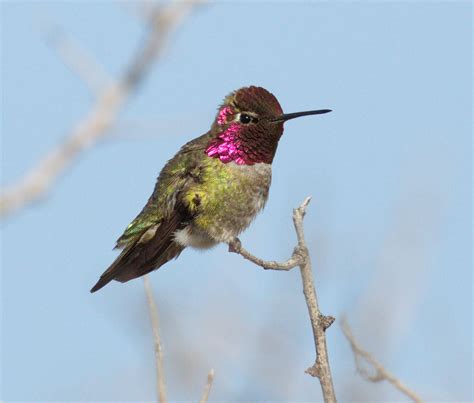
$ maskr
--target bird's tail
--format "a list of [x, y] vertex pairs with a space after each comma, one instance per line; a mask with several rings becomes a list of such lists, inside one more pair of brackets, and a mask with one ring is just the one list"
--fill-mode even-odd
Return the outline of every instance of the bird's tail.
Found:
[[157, 269], [170, 260], [178, 256], [184, 248], [184, 247], [175, 242], [171, 235], [166, 239], [162, 239], [157, 242], [152, 239], [145, 243], [136, 242], [132, 245], [125, 248], [122, 252], [106, 271], [102, 274], [100, 278], [90, 291], [92, 293], [99, 290], [113, 280], [124, 282], [137, 278]]

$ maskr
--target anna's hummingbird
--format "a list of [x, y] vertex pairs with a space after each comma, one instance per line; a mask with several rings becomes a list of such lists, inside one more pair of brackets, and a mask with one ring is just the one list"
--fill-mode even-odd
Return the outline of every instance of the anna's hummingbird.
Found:
[[264, 88], [252, 86], [242, 88], [228, 95], [220, 107], [210, 130], [205, 134], [185, 144], [175, 156], [169, 160], [160, 173], [153, 192], [144, 208], [125, 230], [122, 236], [117, 240], [116, 248], [124, 249], [90, 291], [98, 291], [113, 279], [123, 282], [142, 276], [158, 268], [181, 253], [185, 247], [208, 248], [220, 242], [230, 243], [246, 228], [266, 203], [271, 181], [271, 166], [279, 140], [283, 133], [283, 122], [301, 116], [328, 113], [329, 109], [284, 114], [276, 97]]

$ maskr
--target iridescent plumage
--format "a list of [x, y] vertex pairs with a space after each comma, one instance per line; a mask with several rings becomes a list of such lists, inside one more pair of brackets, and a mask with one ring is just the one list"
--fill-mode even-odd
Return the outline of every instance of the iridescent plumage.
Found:
[[[265, 89], [251, 86], [239, 89], [226, 97], [218, 112], [209, 132], [187, 143], [163, 168], [157, 180], [154, 191], [143, 209], [125, 230], [115, 246], [124, 250], [105, 272], [90, 292], [96, 291], [112, 280], [124, 282], [141, 276], [158, 268], [171, 259], [178, 256], [185, 247], [208, 248], [219, 242], [230, 242], [245, 229], [264, 206], [267, 199], [271, 180], [271, 166], [278, 142], [283, 132], [283, 122], [298, 115], [284, 115], [276, 98]], [[311, 114], [325, 113], [325, 111], [311, 111]]]

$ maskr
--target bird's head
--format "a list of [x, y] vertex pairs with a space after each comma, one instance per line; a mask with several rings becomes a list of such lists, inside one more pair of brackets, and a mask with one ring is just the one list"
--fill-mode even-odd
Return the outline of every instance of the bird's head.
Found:
[[207, 156], [219, 158], [224, 163], [234, 161], [240, 165], [251, 165], [262, 162], [270, 164], [273, 160], [279, 140], [283, 133], [283, 122], [301, 116], [326, 113], [331, 111], [327, 109], [284, 114], [279, 102], [273, 94], [261, 87], [250, 86], [242, 88], [228, 95], [219, 109], [211, 129], [215, 136], [211, 141], [206, 150]]

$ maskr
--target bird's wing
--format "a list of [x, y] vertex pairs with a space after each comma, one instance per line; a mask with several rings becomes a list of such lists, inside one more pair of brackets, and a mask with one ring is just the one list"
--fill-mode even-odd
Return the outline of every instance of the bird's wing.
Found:
[[104, 272], [91, 290], [91, 292], [97, 291], [113, 280], [124, 282], [144, 275], [158, 268], [166, 262], [179, 255], [183, 248], [173, 240], [174, 232], [185, 225], [183, 222], [183, 216], [178, 212], [145, 231], [139, 239], [125, 248], [108, 269]]
[[152, 195], [145, 206], [139, 214], [125, 230], [123, 234], [117, 241], [116, 247], [124, 249], [112, 264], [102, 275], [97, 283], [90, 291], [94, 293], [113, 279], [124, 282], [143, 275], [159, 267], [174, 257], [178, 256], [184, 247], [174, 242], [174, 233], [178, 230], [184, 228], [192, 218], [193, 214], [183, 202], [181, 196], [187, 189], [200, 180], [200, 173], [197, 167], [199, 159], [197, 153], [201, 153], [203, 148], [198, 139], [187, 144], [165, 165], [158, 178]]
[[147, 203], [135, 219], [130, 223], [116, 243], [116, 248], [125, 248], [136, 242], [147, 230], [172, 216], [185, 206], [178, 206], [179, 197], [194, 183], [199, 180], [200, 171], [197, 167], [199, 159], [199, 154], [203, 152], [206, 139], [210, 134], [206, 134], [184, 145], [181, 149], [163, 168], [157, 180], [154, 190]]

